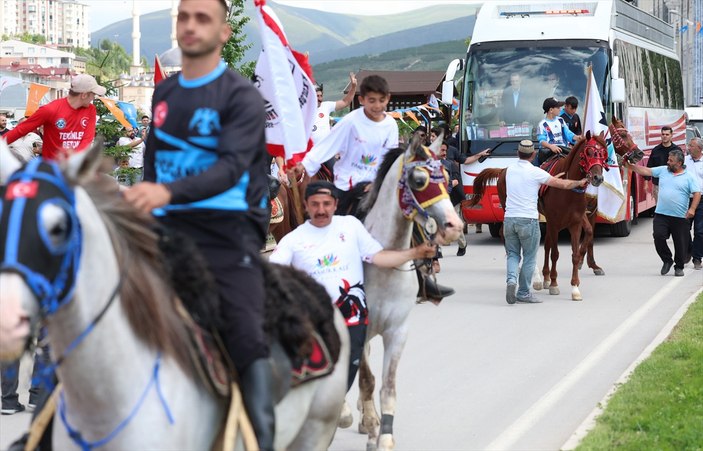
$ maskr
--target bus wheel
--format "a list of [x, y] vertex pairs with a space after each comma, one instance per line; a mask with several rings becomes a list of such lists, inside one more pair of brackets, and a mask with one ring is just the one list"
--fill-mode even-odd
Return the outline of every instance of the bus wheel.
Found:
[[491, 237], [495, 238], [499, 238], [500, 236], [500, 231], [502, 227], [502, 223], [489, 223], [488, 226]]
[[635, 201], [634, 196], [630, 195], [629, 210], [630, 220], [624, 220], [611, 225], [611, 235], [615, 237], [627, 237], [631, 232], [633, 220], [635, 217]]

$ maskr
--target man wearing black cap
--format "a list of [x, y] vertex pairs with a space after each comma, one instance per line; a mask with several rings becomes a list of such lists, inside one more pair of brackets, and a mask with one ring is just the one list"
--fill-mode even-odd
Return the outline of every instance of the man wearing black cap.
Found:
[[[532, 140], [522, 140], [518, 146], [518, 162], [508, 167], [506, 174], [506, 201], [503, 228], [507, 258], [506, 297], [507, 304], [522, 303], [539, 303], [543, 302], [530, 291], [540, 237], [538, 208], [537, 204], [539, 188], [543, 185], [564, 189], [573, 189], [587, 184], [587, 179], [575, 180], [557, 179], [545, 171], [531, 164], [536, 155]], [[522, 251], [523, 262], [518, 274]]]
[[347, 390], [351, 387], [357, 372], [365, 340], [368, 321], [368, 313], [365, 295], [363, 273], [363, 262], [386, 268], [392, 268], [414, 259], [433, 258], [436, 252], [436, 246], [424, 243], [410, 249], [398, 250], [384, 250], [379, 242], [374, 239], [356, 217], [334, 215], [338, 202], [338, 191], [333, 183], [325, 181], [312, 181], [305, 191], [305, 208], [310, 219], [288, 234], [279, 242], [270, 257], [270, 262], [291, 265], [306, 272], [325, 287], [331, 299], [340, 310], [345, 319], [350, 335], [351, 348], [349, 373]]
[[[566, 146], [570, 144], [574, 144], [579, 137], [575, 136], [569, 129], [563, 118], [560, 115], [560, 108], [565, 104], [551, 96], [543, 101], [543, 110], [545, 114], [545, 118], [539, 123], [537, 133], [537, 139], [541, 147], [550, 151], [554, 154], [560, 154], [562, 151], [559, 146]], [[538, 165], [547, 159], [540, 156], [540, 161], [535, 160], [535, 164]]]

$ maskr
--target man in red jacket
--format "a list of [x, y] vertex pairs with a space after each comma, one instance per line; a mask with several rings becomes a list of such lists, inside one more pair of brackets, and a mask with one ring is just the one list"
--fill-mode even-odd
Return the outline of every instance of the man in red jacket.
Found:
[[55, 100], [41, 107], [27, 119], [3, 136], [8, 144], [44, 125], [43, 146], [43, 158], [49, 160], [64, 158], [74, 152], [85, 150], [92, 142], [95, 136], [96, 109], [93, 103], [96, 95], [103, 96], [106, 92], [106, 88], [99, 85], [93, 77], [87, 74], [80, 74], [72, 78], [68, 97]]

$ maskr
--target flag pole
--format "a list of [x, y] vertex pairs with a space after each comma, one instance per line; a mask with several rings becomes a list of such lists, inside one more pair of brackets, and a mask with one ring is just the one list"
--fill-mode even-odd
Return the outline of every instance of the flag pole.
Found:
[[[584, 118], [588, 118], [588, 110], [590, 95], [591, 86], [592, 70], [592, 64], [589, 64], [587, 74], [587, 86], [585, 98], [584, 117]], [[583, 130], [583, 134], [587, 132], [587, 130]], [[593, 131], [592, 129], [592, 133], [596, 133]]]

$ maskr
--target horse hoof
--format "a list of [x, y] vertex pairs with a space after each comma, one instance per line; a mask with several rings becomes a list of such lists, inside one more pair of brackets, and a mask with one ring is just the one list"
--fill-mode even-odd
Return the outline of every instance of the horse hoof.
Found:
[[593, 270], [594, 274], [598, 276], [605, 275], [604, 270], [600, 268], [597, 268]]
[[353, 416], [349, 405], [345, 402], [343, 405], [338, 422], [338, 427], [343, 429], [348, 428], [352, 425], [353, 421]]
[[580, 301], [582, 300], [582, 296], [578, 288], [578, 286], [573, 286], [571, 296], [573, 301]]
[[392, 434], [383, 434], [379, 436], [377, 450], [380, 451], [390, 451], [394, 449], [394, 440]]
[[366, 451], [376, 451], [377, 449], [377, 448], [376, 444], [372, 442], [368, 442], [366, 447]]
[[549, 294], [552, 295], [559, 295], [560, 293], [558, 286], [550, 286], [549, 289]]
[[541, 291], [543, 288], [543, 282], [534, 282], [533, 285], [533, 289], [536, 291]]

